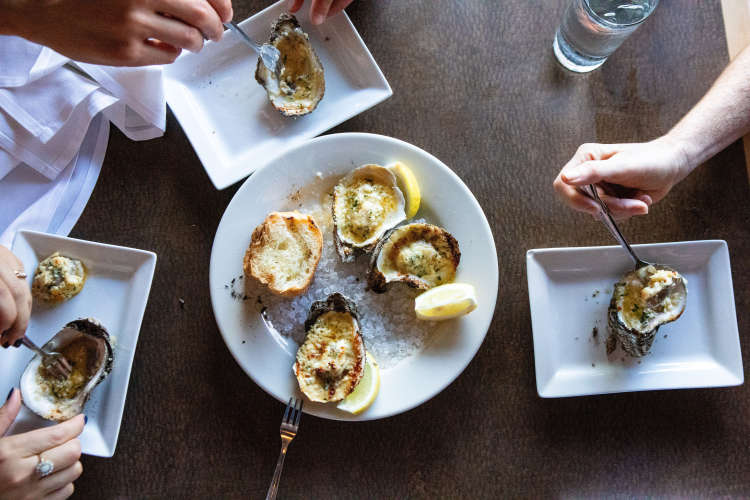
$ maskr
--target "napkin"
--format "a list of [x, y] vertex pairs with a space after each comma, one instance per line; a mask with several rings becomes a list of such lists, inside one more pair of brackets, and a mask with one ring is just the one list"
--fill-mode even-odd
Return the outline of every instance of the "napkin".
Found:
[[8, 232], [21, 227], [67, 234], [81, 213], [100, 171], [108, 138], [110, 121], [132, 140], [145, 140], [162, 136], [166, 126], [166, 103], [163, 92], [160, 67], [130, 68], [111, 67], [75, 62], [49, 49], [17, 37], [0, 36], [0, 233], [0, 242], [8, 243]]

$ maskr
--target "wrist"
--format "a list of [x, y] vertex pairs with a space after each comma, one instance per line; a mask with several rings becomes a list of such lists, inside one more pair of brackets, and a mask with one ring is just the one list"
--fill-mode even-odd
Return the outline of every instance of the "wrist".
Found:
[[656, 140], [659, 141], [673, 153], [675, 165], [678, 175], [677, 183], [691, 173], [704, 159], [702, 149], [697, 142], [681, 136], [678, 131], [672, 130]]

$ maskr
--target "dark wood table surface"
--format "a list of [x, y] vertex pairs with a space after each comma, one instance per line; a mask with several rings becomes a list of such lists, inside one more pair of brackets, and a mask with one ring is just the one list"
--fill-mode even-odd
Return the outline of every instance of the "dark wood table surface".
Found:
[[[415, 410], [381, 421], [343, 424], [305, 415], [299, 436], [290, 447], [280, 491], [280, 498], [524, 497], [625, 495], [750, 496], [750, 387], [663, 391], [545, 400], [537, 395], [524, 253], [530, 248], [613, 244], [608, 232], [590, 217], [567, 211], [555, 197], [551, 181], [581, 142], [645, 141], [665, 132], [702, 96], [728, 61], [719, 2], [663, 1], [652, 17], [598, 70], [585, 76], [568, 73], [556, 64], [550, 45], [567, 1], [415, 1], [357, 0], [347, 11], [393, 88], [394, 97], [331, 130], [371, 132], [396, 137], [425, 149], [454, 169], [477, 197], [492, 226], [499, 259], [500, 287], [495, 317], [481, 349], [463, 374], [444, 391]], [[77, 498], [264, 498], [279, 451], [278, 429], [283, 406], [256, 386], [232, 359], [215, 324], [208, 292], [208, 266], [213, 237], [221, 215], [238, 187], [215, 191], [175, 117], [170, 112], [165, 137], [141, 143], [131, 142], [113, 128], [101, 176], [89, 203], [71, 236], [156, 251], [158, 263], [135, 360], [116, 455], [109, 459], [84, 457], [84, 474], [77, 482]], [[737, 141], [687, 178], [648, 215], [625, 223], [624, 230], [636, 243], [724, 238], [729, 246], [743, 357], [750, 357], [749, 188], [741, 144]], [[269, 2], [235, 0], [235, 19], [244, 19]]]

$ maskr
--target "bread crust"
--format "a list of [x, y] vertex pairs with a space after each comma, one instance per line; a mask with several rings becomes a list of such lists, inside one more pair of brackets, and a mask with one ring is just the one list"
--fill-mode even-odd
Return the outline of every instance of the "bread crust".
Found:
[[[253, 230], [251, 241], [243, 260], [243, 269], [246, 276], [250, 276], [268, 287], [272, 293], [287, 297], [294, 297], [302, 294], [309, 288], [322, 253], [323, 237], [312, 216], [295, 211], [291, 212], [271, 212], [262, 223]], [[274, 253], [273, 247], [278, 245], [278, 234], [289, 235], [297, 244], [296, 249], [306, 252], [302, 259], [307, 265], [308, 273], [298, 273], [296, 283], [292, 284], [279, 275], [278, 270], [269, 266], [267, 259], [269, 252]]]

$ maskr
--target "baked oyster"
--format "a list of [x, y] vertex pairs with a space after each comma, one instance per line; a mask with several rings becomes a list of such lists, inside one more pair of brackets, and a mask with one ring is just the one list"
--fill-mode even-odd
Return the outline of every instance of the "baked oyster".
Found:
[[325, 90], [325, 82], [323, 66], [310, 43], [308, 36], [301, 28], [296, 18], [288, 14], [281, 14], [273, 26], [272, 33], [268, 43], [279, 49], [282, 68], [278, 76], [264, 65], [260, 57], [258, 58], [255, 75], [256, 81], [263, 86], [273, 106], [285, 116], [295, 117], [307, 114], [314, 110], [323, 97]]
[[656, 333], [660, 326], [678, 319], [685, 309], [687, 296], [687, 280], [671, 267], [660, 265], [648, 265], [626, 273], [620, 281], [615, 284], [613, 294], [608, 311], [608, 325], [614, 341], [608, 341], [608, 351], [614, 350], [618, 341], [625, 352], [634, 357], [644, 356], [652, 346]]
[[337, 252], [344, 263], [353, 261], [357, 253], [366, 253], [372, 250], [386, 231], [406, 219], [404, 195], [398, 186], [396, 177], [392, 171], [385, 167], [374, 164], [367, 164], [355, 169], [341, 179], [333, 189], [332, 216], [334, 227], [334, 241]]
[[411, 223], [396, 227], [386, 233], [375, 248], [371, 260], [368, 275], [368, 288], [379, 293], [385, 292], [389, 283], [396, 282], [403, 282], [413, 287], [424, 290], [454, 281], [461, 254], [457, 240], [443, 228], [428, 223]]
[[57, 303], [65, 301], [78, 294], [82, 289], [86, 280], [86, 268], [80, 260], [62, 255], [58, 251], [54, 253], [41, 261], [38, 265], [32, 281], [32, 295], [38, 299], [48, 303]]
[[317, 301], [313, 303], [305, 324], [306, 338], [297, 352], [293, 371], [298, 381], [300, 389], [312, 402], [332, 402], [342, 400], [353, 391], [364, 375], [365, 359], [365, 347], [361, 332], [356, 305], [342, 294], [334, 292], [324, 301]]
[[94, 388], [105, 379], [112, 369], [113, 359], [113, 350], [108, 332], [94, 319], [79, 319], [69, 323], [41, 348], [46, 351], [59, 352], [69, 361], [73, 370], [69, 377], [62, 379], [57, 378], [45, 368], [39, 355], [33, 357], [22, 374], [20, 387], [24, 404], [32, 411], [43, 418], [59, 422], [67, 420], [81, 413]]

